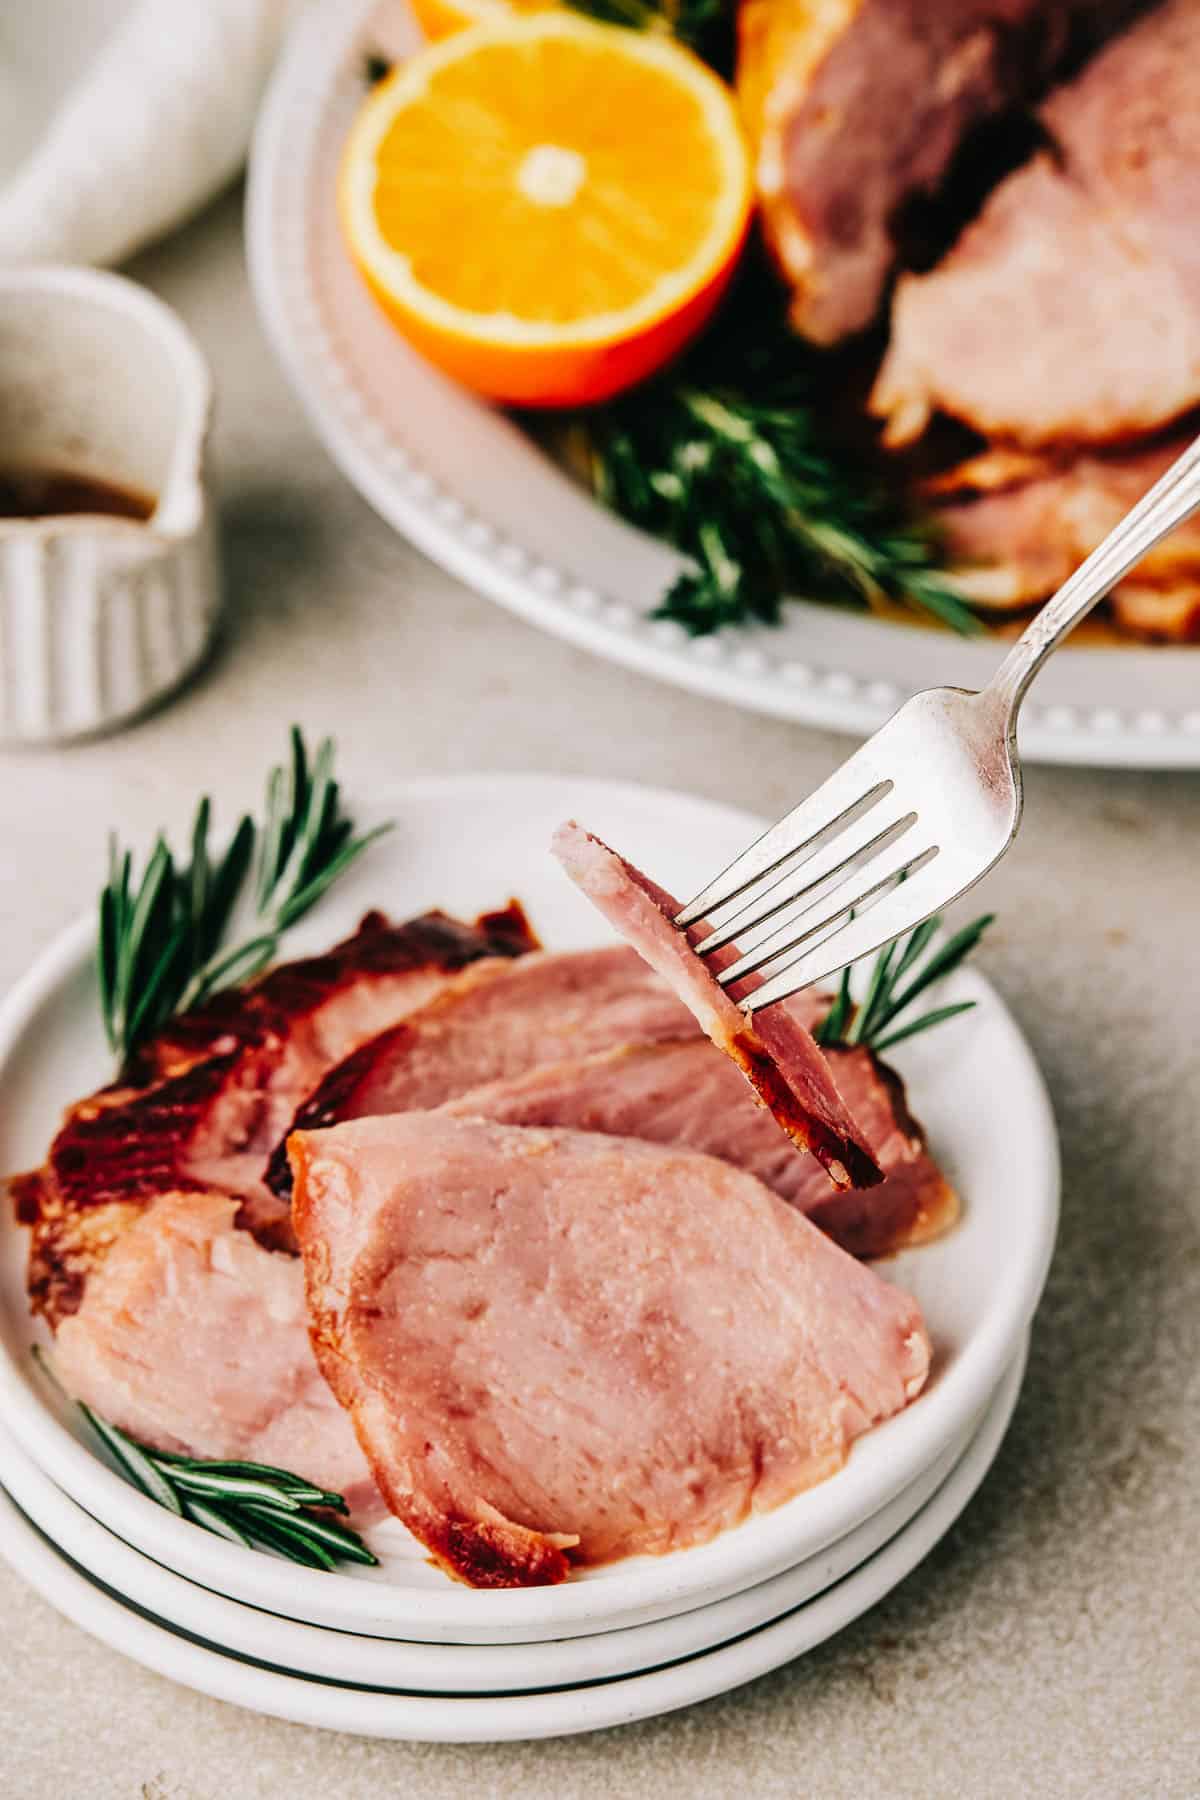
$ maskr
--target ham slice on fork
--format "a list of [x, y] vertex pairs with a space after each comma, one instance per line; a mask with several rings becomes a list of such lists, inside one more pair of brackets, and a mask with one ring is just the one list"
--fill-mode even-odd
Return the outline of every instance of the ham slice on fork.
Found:
[[567, 874], [613, 926], [672, 987], [713, 1042], [736, 1063], [785, 1132], [799, 1149], [811, 1151], [837, 1189], [872, 1186], [882, 1178], [865, 1136], [848, 1111], [828, 1063], [804, 1022], [811, 1016], [802, 999], [772, 1006], [749, 1019], [719, 984], [712, 966], [693, 952], [697, 933], [683, 934], [672, 923], [681, 906], [670, 895], [597, 838], [571, 821], [557, 830], [551, 847]]

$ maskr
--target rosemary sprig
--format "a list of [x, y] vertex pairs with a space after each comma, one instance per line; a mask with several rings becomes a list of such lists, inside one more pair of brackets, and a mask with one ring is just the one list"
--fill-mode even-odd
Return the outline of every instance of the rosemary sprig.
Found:
[[355, 1531], [325, 1515], [348, 1512], [343, 1496], [324, 1490], [286, 1470], [247, 1462], [196, 1459], [154, 1450], [129, 1436], [80, 1402], [80, 1411], [129, 1479], [160, 1506], [244, 1548], [265, 1547], [303, 1566], [331, 1571], [340, 1560], [374, 1566], [378, 1560]]
[[[199, 803], [191, 833], [189, 862], [179, 865], [160, 832], [140, 879], [135, 880], [132, 855], [110, 840], [109, 880], [100, 897], [97, 960], [103, 1019], [111, 1048], [123, 1059], [178, 1011], [197, 1004], [218, 989], [251, 979], [275, 957], [282, 933], [306, 913], [383, 828], [358, 836], [342, 811], [339, 786], [333, 776], [334, 744], [324, 739], [311, 762], [300, 730], [292, 727], [290, 762], [270, 771], [262, 826], [243, 815], [223, 856], [214, 861], [209, 848], [211, 805], [207, 796]], [[234, 909], [252, 884], [252, 914], [246, 936], [230, 948], [225, 941]]]
[[822, 596], [860, 606], [908, 605], [967, 635], [981, 630], [978, 620], [940, 569], [937, 541], [861, 459], [834, 440], [828, 401], [818, 401], [819, 357], [788, 331], [779, 284], [753, 258], [732, 297], [698, 345], [662, 377], [577, 420], [574, 429], [595, 494], [623, 516], [682, 551], [690, 564], [664, 595], [656, 616], [675, 620], [696, 636], [748, 621], [777, 624], [788, 596]]
[[916, 1034], [974, 1008], [975, 1001], [966, 1001], [935, 1008], [892, 1030], [897, 1020], [925, 990], [948, 975], [970, 955], [995, 916], [987, 913], [955, 933], [920, 963], [942, 922], [935, 916], [916, 928], [902, 944], [899, 940], [884, 948], [875, 960], [861, 1003], [855, 1004], [850, 989], [850, 971], [843, 969], [831, 1009], [813, 1035], [826, 1048], [844, 1048], [862, 1045], [878, 1053]]
[[601, 21], [671, 36], [691, 49], [726, 77], [732, 72], [735, 10], [722, 0], [659, 0], [569, 0], [574, 9]]

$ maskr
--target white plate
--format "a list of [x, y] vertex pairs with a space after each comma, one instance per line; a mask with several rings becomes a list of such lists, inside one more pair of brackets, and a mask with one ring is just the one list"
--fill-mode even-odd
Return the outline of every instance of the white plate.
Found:
[[[762, 712], [862, 735], [874, 730], [911, 691], [940, 683], [979, 687], [999, 662], [1000, 645], [894, 624], [811, 602], [796, 603], [779, 629], [751, 628], [693, 642], [677, 627], [649, 616], [679, 565], [673, 552], [601, 509], [514, 424], [437, 373], [405, 345], [370, 301], [347, 261], [334, 212], [335, 166], [348, 123], [363, 94], [367, 50], [403, 54], [417, 39], [403, 0], [326, 0], [310, 9], [283, 57], [261, 117], [252, 158], [247, 230], [251, 273], [265, 326], [312, 423], [345, 474], [384, 517], [451, 572], [529, 620], [581, 646], [668, 682]], [[1024, 754], [1049, 761], [1128, 766], [1200, 766], [1200, 651], [1187, 649], [1090, 646], [1058, 652], [1022, 714]]]
[[[218, 1591], [294, 1618], [377, 1635], [450, 1642], [532, 1641], [639, 1624], [704, 1605], [772, 1577], [856, 1529], [926, 1469], [980, 1411], [1015, 1354], [1042, 1289], [1057, 1223], [1058, 1157], [1052, 1115], [1037, 1068], [1015, 1024], [984, 978], [968, 969], [947, 985], [946, 996], [979, 1002], [965, 1018], [903, 1046], [898, 1061], [939, 1155], [966, 1199], [965, 1218], [944, 1240], [892, 1260], [887, 1271], [923, 1305], [936, 1350], [933, 1376], [921, 1399], [856, 1444], [845, 1468], [826, 1483], [696, 1549], [612, 1565], [551, 1589], [473, 1593], [432, 1570], [397, 1526], [382, 1570], [320, 1575], [220, 1541], [168, 1513], [129, 1486], [94, 1453], [74, 1412], [54, 1392], [28, 1354], [33, 1336], [23, 1289], [24, 1235], [5, 1214], [0, 1224], [0, 1420], [53, 1479], [114, 1532], [165, 1565]], [[325, 945], [381, 900], [399, 917], [435, 902], [467, 915], [519, 893], [548, 945], [567, 948], [596, 942], [604, 928], [545, 851], [553, 825], [574, 812], [679, 891], [691, 891], [762, 826], [746, 814], [654, 790], [556, 777], [466, 777], [414, 784], [377, 799], [380, 813], [399, 823], [296, 934], [292, 954]], [[106, 1070], [90, 961], [90, 924], [82, 921], [43, 957], [0, 1010], [0, 1169], [17, 1169], [41, 1158], [62, 1104], [95, 1086]]]
[[455, 1697], [374, 1690], [304, 1679], [230, 1657], [175, 1633], [126, 1606], [86, 1578], [43, 1537], [0, 1490], [0, 1553], [46, 1600], [83, 1629], [157, 1673], [233, 1704], [293, 1721], [372, 1737], [443, 1742], [487, 1742], [568, 1735], [632, 1722], [681, 1708], [738, 1686], [806, 1652], [861, 1615], [908, 1575], [953, 1524], [994, 1460], [1015, 1405], [1023, 1368], [1023, 1354], [1007, 1373], [969, 1450], [931, 1501], [903, 1531], [857, 1571], [803, 1607], [720, 1648], [629, 1678], [547, 1692], [496, 1697]]
[[416, 1689], [441, 1694], [516, 1692], [562, 1687], [645, 1671], [732, 1640], [808, 1602], [870, 1558], [918, 1514], [952, 1471], [981, 1421], [977, 1421], [923, 1475], [857, 1529], [790, 1571], [710, 1606], [645, 1625], [541, 1643], [479, 1646], [407, 1643], [303, 1624], [226, 1598], [178, 1576], [123, 1542], [72, 1501], [0, 1427], [0, 1469], [8, 1494], [56, 1547], [123, 1599], [214, 1646], [298, 1674], [366, 1686]]

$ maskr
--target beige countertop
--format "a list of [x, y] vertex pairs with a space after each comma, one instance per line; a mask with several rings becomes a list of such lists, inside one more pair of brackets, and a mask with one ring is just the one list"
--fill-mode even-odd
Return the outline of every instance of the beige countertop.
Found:
[[[1200, 776], [1032, 770], [1022, 838], [984, 895], [1001, 918], [981, 957], [1033, 1040], [1059, 1112], [1066, 1172], [1062, 1233], [1018, 1411], [997, 1464], [968, 1511], [925, 1564], [867, 1617], [793, 1666], [682, 1714], [613, 1732], [543, 1744], [450, 1748], [357, 1741], [263, 1719], [174, 1687], [81, 1634], [0, 1566], [0, 1793], [4, 1800], [236, 1800], [282, 1795], [361, 1800], [381, 1794], [606, 1800], [753, 1794], [760, 1800], [845, 1796], [1193, 1796], [1200, 1792], [1200, 917]], [[0, 985], [6, 986], [95, 895], [108, 822], [145, 838], [158, 823], [183, 825], [202, 787], [231, 809], [250, 800], [291, 719], [337, 734], [347, 787], [359, 791], [379, 775], [544, 767], [679, 786], [776, 816], [837, 764], [845, 741], [748, 716], [657, 686], [542, 636], [440, 574], [378, 520], [335, 471], [286, 390], [256, 323], [241, 264], [239, 203], [233, 196], [135, 270], [185, 314], [212, 360], [220, 398], [216, 435], [231, 613], [226, 639], [206, 673], [167, 710], [114, 739], [55, 753], [0, 755]]]

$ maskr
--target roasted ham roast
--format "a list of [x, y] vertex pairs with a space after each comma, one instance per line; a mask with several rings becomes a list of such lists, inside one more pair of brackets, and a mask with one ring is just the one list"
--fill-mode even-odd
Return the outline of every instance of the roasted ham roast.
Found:
[[971, 128], [1039, 94], [1086, 46], [1136, 10], [1131, 0], [759, 0], [743, 0], [738, 13], [737, 87], [756, 155], [757, 181], [766, 237], [793, 292], [792, 317], [797, 329], [818, 344], [831, 344], [870, 325], [877, 315], [897, 257], [896, 221], [912, 198], [937, 191]]
[[[438, 1109], [445, 1116], [484, 1118], [499, 1123], [577, 1129], [639, 1139], [702, 1152], [742, 1168], [824, 1228], [844, 1249], [857, 1256], [878, 1256], [928, 1239], [948, 1228], [958, 1216], [958, 1197], [928, 1153], [921, 1129], [909, 1114], [899, 1078], [864, 1047], [825, 1052], [840, 1092], [863, 1129], [885, 1179], [864, 1192], [837, 1193], [814, 1157], [799, 1154], [731, 1061], [700, 1036], [685, 1040], [632, 1045], [530, 1070], [521, 1076], [475, 1088]], [[811, 1015], [814, 1024], [827, 1010], [828, 997], [812, 996]]]
[[804, 1010], [789, 1002], [768, 1008], [751, 1022], [714, 978], [713, 967], [695, 954], [692, 946], [700, 934], [678, 932], [671, 922], [679, 903], [602, 842], [571, 821], [556, 832], [552, 849], [568, 875], [622, 937], [628, 940], [678, 993], [714, 1044], [732, 1059], [798, 1148], [811, 1151], [836, 1188], [868, 1187], [882, 1178], [864, 1138], [836, 1086], [829, 1064], [813, 1039]]
[[263, 1182], [267, 1159], [297, 1107], [325, 1070], [362, 1041], [421, 1005], [464, 966], [485, 959], [510, 959], [536, 943], [516, 905], [470, 926], [434, 912], [397, 926], [371, 913], [354, 935], [325, 955], [281, 966], [254, 987], [228, 994], [170, 1024], [162, 1038], [137, 1056], [126, 1078], [71, 1107], [42, 1168], [11, 1183], [19, 1218], [32, 1228], [28, 1287], [34, 1309], [53, 1325], [78, 1306], [87, 1276], [146, 1205], [158, 1195], [180, 1189], [228, 1194], [240, 1201], [238, 1221], [270, 1244], [290, 1243], [289, 1211]]
[[[293, 1128], [312, 1130], [344, 1120], [432, 1108], [484, 1082], [519, 1074], [540, 1064], [625, 1044], [696, 1034], [688, 1010], [630, 948], [615, 946], [596, 950], [536, 954], [510, 964], [486, 964], [464, 972], [433, 1001], [394, 1028], [371, 1039], [325, 1076], [295, 1115]], [[270, 1179], [277, 1192], [286, 1196], [291, 1184], [285, 1142], [281, 1142], [271, 1162]]]
[[360, 1521], [384, 1510], [350, 1421], [320, 1373], [310, 1343], [301, 1264], [297, 1256], [271, 1252], [234, 1224], [237, 1201], [218, 1194], [196, 1193], [165, 1194], [142, 1209], [88, 1280], [79, 1309], [59, 1324], [54, 1351], [55, 1372], [70, 1392], [124, 1431], [155, 1448], [206, 1458], [256, 1461], [297, 1473], [344, 1497]]
[[926, 1381], [930, 1348], [917, 1304], [847, 1255], [750, 1175], [698, 1153], [593, 1133], [514, 1127], [438, 1114], [405, 1114], [293, 1133], [294, 1217], [304, 1261], [314, 1345], [325, 1376], [349, 1413], [386, 1502], [447, 1571], [477, 1586], [538, 1585], [563, 1579], [570, 1566], [697, 1544], [835, 1472], [856, 1435], [903, 1408]]
[[928, 274], [902, 276], [895, 294], [890, 345], [872, 401], [895, 443], [919, 436], [935, 409], [953, 415], [987, 435], [1036, 446], [1066, 442], [1102, 443], [1157, 429], [1200, 402], [1200, 8], [1193, 0], [1165, 0], [1092, 58], [1075, 80], [1053, 92], [1039, 112], [1048, 147], [997, 187], [949, 255]]

